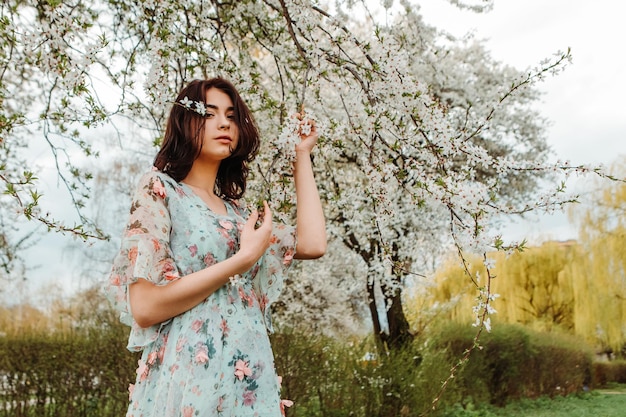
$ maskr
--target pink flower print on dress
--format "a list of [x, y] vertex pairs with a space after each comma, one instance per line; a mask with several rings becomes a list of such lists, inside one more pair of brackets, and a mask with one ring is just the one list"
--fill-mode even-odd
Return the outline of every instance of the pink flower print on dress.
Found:
[[197, 363], [202, 364], [208, 363], [209, 359], [208, 352], [208, 348], [207, 346], [203, 344], [199, 344], [197, 347], [195, 355], [195, 360]]
[[182, 412], [183, 410], [183, 417], [193, 417], [195, 410], [192, 406], [184, 406]]
[[173, 264], [170, 259], [166, 259], [162, 261], [161, 260], [160, 265], [164, 276], [166, 280], [171, 281], [176, 279], [180, 277], [179, 276], [178, 272]]
[[246, 389], [243, 394], [243, 405], [246, 406], [253, 406], [256, 401], [256, 395], [254, 391], [250, 391]]
[[282, 399], [280, 403], [280, 409], [283, 416], [285, 416], [285, 407], [289, 407], [293, 406], [293, 401], [285, 399]]
[[135, 385], [133, 384], [129, 384], [128, 388], [129, 396], [129, 401], [132, 396], [135, 388]]
[[253, 297], [246, 294], [242, 286], [239, 286], [238, 290], [240, 298], [242, 301], [247, 302], [249, 308], [250, 307], [254, 306], [254, 299]]
[[157, 358], [159, 362], [159, 363], [163, 363], [163, 359], [165, 354], [165, 344], [161, 346], [157, 353]]
[[176, 346], [176, 352], [179, 353], [182, 351], [187, 342], [187, 338], [182, 338], [178, 340]]
[[219, 412], [223, 412], [223, 410], [224, 396], [220, 396], [218, 400], [218, 404], [216, 408], [216, 411]]
[[163, 344], [162, 344], [157, 352], [157, 357], [159, 361], [159, 363], [163, 363], [163, 359], [165, 354], [165, 347], [166, 347], [169, 335], [167, 334], [165, 334], [163, 338]]
[[149, 353], [147, 359], [147, 364], [150, 365], [156, 364], [155, 363], [157, 359], [157, 352], [152, 351], [154, 352]]
[[237, 378], [241, 381], [245, 378], [244, 377], [252, 375], [252, 370], [248, 367], [249, 363], [240, 359], [236, 361], [235, 367], [235, 371], [234, 373]]
[[229, 328], [226, 320], [224, 319], [222, 319], [220, 326], [221, 329], [224, 336], [225, 337], [227, 336], [230, 329]]
[[293, 249], [288, 249], [290, 250], [287, 250], [283, 258], [283, 263], [284, 265], [288, 265], [292, 262], [294, 254], [294, 253]]
[[153, 185], [152, 190], [154, 194], [160, 196], [161, 198], [165, 198], [166, 197], [166, 193], [165, 188], [161, 180], [158, 179], [154, 181]]
[[195, 257], [197, 253], [197, 245], [193, 244], [195, 245], [189, 246], [188, 250], [189, 249], [191, 256], [191, 257]]
[[128, 259], [130, 260], [131, 264], [134, 264], [136, 260], [138, 253], [138, 248], [135, 246], [134, 246], [128, 250]]
[[258, 299], [261, 311], [265, 311], [266, 306], [269, 301], [267, 294], [263, 293], [259, 299]]
[[216, 263], [215, 259], [211, 253], [207, 253], [204, 257], [204, 262], [206, 266], [210, 266], [215, 264]]
[[121, 284], [121, 279], [119, 275], [112, 275], [110, 278], [110, 284], [113, 286], [120, 286]]
[[191, 327], [194, 332], [198, 333], [202, 327], [203, 323], [203, 321], [198, 319], [193, 322]]
[[138, 367], [136, 371], [137, 375], [140, 377], [140, 381], [144, 381], [147, 377], [149, 372], [149, 369], [146, 363], [145, 363], [140, 359], [138, 362]]
[[139, 226], [133, 227], [132, 227], [126, 231], [125, 236], [131, 236], [145, 233], [141, 228], [141, 224], [137, 225]]
[[[285, 399], [280, 400], [280, 409], [283, 416], [285, 416], [285, 407], [290, 407], [293, 405], [293, 401]], [[282, 376], [277, 376], [278, 387], [280, 391], [282, 385]]]
[[230, 221], [224, 220], [220, 220], [219, 223], [221, 227], [227, 230], [229, 230], [233, 229], [234, 226], [232, 222]]
[[228, 230], [227, 230], [223, 228], [219, 228], [218, 231], [223, 238], [225, 239], [229, 239], [231, 238]]

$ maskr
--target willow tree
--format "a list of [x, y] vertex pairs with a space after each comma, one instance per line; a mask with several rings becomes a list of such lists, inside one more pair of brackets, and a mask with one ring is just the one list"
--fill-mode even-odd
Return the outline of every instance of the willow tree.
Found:
[[[544, 328], [559, 327], [566, 331], [574, 331], [574, 305], [576, 301], [574, 289], [573, 272], [577, 267], [577, 263], [581, 253], [580, 247], [573, 241], [566, 242], [547, 242], [537, 247], [533, 247], [508, 255], [504, 253], [489, 253], [489, 259], [496, 264], [491, 272], [495, 278], [491, 284], [491, 291], [499, 297], [491, 304], [497, 312], [497, 319], [504, 322], [521, 324]], [[453, 259], [444, 264], [435, 274], [435, 281], [429, 292], [417, 297], [415, 301], [426, 299], [429, 306], [437, 305], [444, 310], [441, 314], [456, 321], [468, 322], [473, 319], [471, 312], [473, 298], [468, 291], [468, 282], [465, 268]], [[472, 276], [485, 276], [487, 272], [485, 267], [478, 256], [468, 257]]]
[[[570, 208], [570, 218], [579, 226], [579, 237], [585, 256], [578, 258], [580, 265], [574, 269], [574, 280], [577, 284], [574, 290], [578, 296], [575, 308], [574, 324], [576, 332], [584, 335], [591, 340], [596, 340], [609, 352], [619, 352], [626, 355], [626, 278], [626, 254], [623, 250], [626, 246], [626, 183], [622, 182], [609, 183], [594, 181], [589, 186], [591, 192], [587, 194], [581, 205]], [[626, 174], [626, 161], [622, 158], [614, 163], [611, 169], [614, 176], [623, 178]]]
[[[571, 213], [581, 225], [580, 241], [549, 242], [509, 256], [503, 253], [489, 254], [496, 266], [490, 272], [496, 277], [491, 284], [491, 291], [499, 296], [491, 305], [497, 312], [496, 318], [499, 322], [518, 323], [541, 330], [559, 329], [582, 337], [599, 351], [622, 352], [626, 343], [626, 330], [623, 325], [626, 303], [625, 261], [623, 252], [624, 232], [614, 223], [606, 223], [608, 218], [599, 213], [598, 206], [610, 207], [614, 214], [624, 209], [624, 183], [613, 183], [611, 187], [603, 186], [602, 196], [590, 207], [575, 210]], [[470, 323], [474, 318], [471, 309], [475, 301], [468, 285], [466, 269], [454, 260], [450, 260], [436, 272], [434, 284], [427, 290], [412, 295], [410, 303], [417, 303], [420, 307], [409, 314], [415, 327], [424, 326], [421, 311], [429, 311], [441, 318]], [[475, 276], [485, 276], [487, 272], [479, 257], [474, 257], [470, 271]]]
[[[254, 172], [252, 193], [270, 199], [278, 216], [292, 216], [293, 191], [284, 177], [289, 174], [295, 136], [288, 114], [301, 109], [317, 119], [324, 132], [315, 157], [316, 174], [328, 212], [330, 234], [362, 260], [373, 320], [379, 323], [378, 311], [386, 311], [390, 332], [386, 335], [377, 328], [375, 335], [388, 348], [400, 347], [411, 339], [400, 301], [406, 278], [420, 276], [422, 263], [445, 242], [454, 245], [462, 257], [466, 250], [483, 253], [508, 246], [491, 228], [493, 216], [558, 206], [570, 198], [561, 196], [561, 183], [524, 199], [513, 198], [512, 189], [524, 196], [537, 177], [547, 172], [589, 172], [589, 167], [545, 162], [545, 144], [539, 119], [530, 108], [536, 96], [533, 86], [549, 74], [558, 73], [571, 58], [568, 51], [525, 71], [516, 71], [491, 61], [480, 45], [451, 44], [422, 22], [412, 1], [403, 1], [399, 20], [387, 25], [355, 20], [355, 16], [369, 16], [363, 9], [368, 2], [338, 1], [329, 6], [317, 1], [279, 0], [220, 2], [198, 0], [130, 1], [3, 1], [0, 12], [2, 70], [0, 81], [2, 150], [9, 152], [34, 137], [49, 153], [78, 210], [82, 207], [93, 174], [79, 162], [99, 152], [110, 152], [93, 131], [111, 125], [120, 148], [127, 152], [149, 149], [160, 141], [167, 110], [180, 87], [193, 78], [223, 75], [234, 81], [253, 110], [265, 141]], [[79, 212], [77, 225], [66, 225], [45, 214], [37, 188], [36, 169], [13, 158], [6, 158], [1, 175], [11, 200], [5, 203], [27, 218], [36, 219], [52, 229], [101, 238], [103, 233]], [[478, 284], [479, 321], [485, 320], [492, 297], [488, 285]], [[481, 9], [491, 1], [453, 1], [456, 5]], [[385, 298], [376, 303], [375, 287], [381, 287]]]

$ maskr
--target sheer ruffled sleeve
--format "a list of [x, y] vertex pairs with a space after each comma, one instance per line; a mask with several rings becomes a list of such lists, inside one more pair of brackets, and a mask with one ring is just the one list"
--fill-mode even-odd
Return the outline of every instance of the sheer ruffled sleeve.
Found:
[[120, 251], [114, 260], [107, 288], [107, 294], [114, 306], [120, 313], [120, 320], [131, 327], [127, 348], [132, 351], [140, 351], [153, 342], [163, 328], [168, 322], [146, 328], [139, 327], [132, 317], [129, 300], [128, 286], [142, 278], [159, 285], [164, 285], [180, 277], [170, 247], [170, 236], [171, 222], [167, 205], [168, 193], [173, 191], [160, 176], [158, 172], [153, 171], [144, 175], [140, 180], [132, 201], [129, 220], [123, 236]]
[[288, 226], [281, 224], [274, 224], [270, 245], [263, 258], [258, 272], [254, 281], [254, 287], [262, 309], [268, 331], [272, 332], [273, 328], [271, 320], [271, 304], [277, 300], [283, 288], [287, 272], [292, 263], [295, 252], [296, 244], [296, 230], [294, 226]]

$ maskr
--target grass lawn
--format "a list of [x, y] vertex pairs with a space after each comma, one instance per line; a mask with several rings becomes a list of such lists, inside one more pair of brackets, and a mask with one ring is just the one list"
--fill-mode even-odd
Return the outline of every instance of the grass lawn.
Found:
[[595, 390], [591, 392], [567, 397], [557, 397], [553, 399], [545, 398], [534, 400], [524, 400], [512, 403], [503, 408], [480, 408], [472, 410], [463, 410], [450, 414], [446, 414], [447, 417], [626, 417], [626, 385], [613, 385], [607, 389]]

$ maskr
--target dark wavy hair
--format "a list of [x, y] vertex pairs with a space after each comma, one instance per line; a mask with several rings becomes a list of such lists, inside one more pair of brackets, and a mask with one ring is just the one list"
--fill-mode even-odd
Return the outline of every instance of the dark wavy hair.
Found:
[[[231, 155], [220, 163], [216, 180], [215, 191], [219, 196], [231, 200], [235, 200], [241, 198], [245, 191], [249, 169], [248, 165], [257, 155], [260, 143], [258, 129], [249, 109], [232, 83], [223, 78], [218, 77], [206, 80], [194, 80], [181, 90], [176, 99], [176, 103], [180, 103], [186, 96], [190, 101], [205, 103], [206, 92], [212, 88], [217, 88], [229, 96], [233, 103], [234, 109], [234, 119], [239, 131], [238, 143]], [[174, 104], [171, 109], [167, 123], [164, 137], [161, 147], [154, 160], [154, 166], [174, 179], [179, 182], [187, 176], [195, 160], [201, 153], [203, 141], [204, 117], [192, 110], [178, 104]]]

